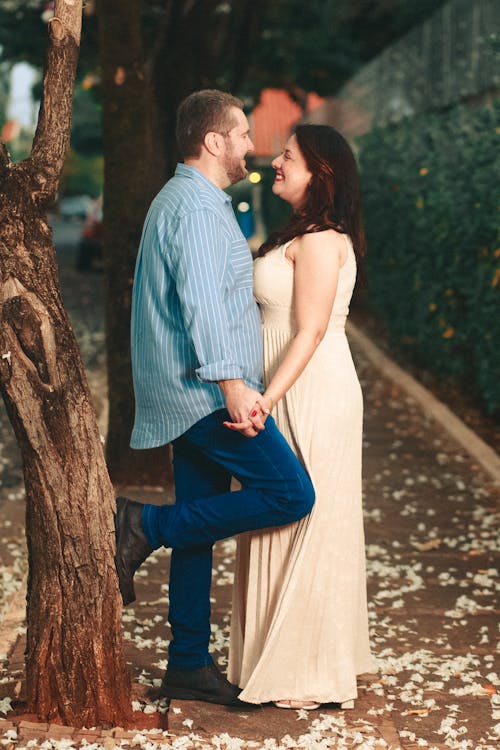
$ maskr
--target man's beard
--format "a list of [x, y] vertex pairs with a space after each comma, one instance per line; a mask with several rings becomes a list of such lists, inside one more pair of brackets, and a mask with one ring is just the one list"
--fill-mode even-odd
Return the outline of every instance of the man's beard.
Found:
[[224, 159], [223, 166], [230, 184], [234, 184], [246, 178], [248, 171], [241, 163], [241, 159], [236, 159], [232, 153], [226, 153]]

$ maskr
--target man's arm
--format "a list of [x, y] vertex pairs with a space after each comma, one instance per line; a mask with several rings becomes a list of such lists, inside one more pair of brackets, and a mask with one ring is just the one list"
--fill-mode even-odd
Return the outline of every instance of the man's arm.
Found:
[[201, 381], [242, 378], [242, 365], [236, 361], [234, 348], [230, 336], [230, 327], [224, 300], [224, 289], [228, 271], [230, 243], [223, 233], [219, 217], [212, 211], [200, 210], [181, 218], [174, 239], [173, 272], [176, 278], [176, 287], [180, 302], [185, 325], [196, 353], [199, 365], [195, 372]]
[[[199, 364], [195, 372], [201, 381], [218, 382], [225, 397], [227, 409], [233, 421], [240, 422], [252, 412], [261, 394], [245, 385], [242, 378], [242, 364], [237, 361], [231, 335], [231, 330], [225, 303], [226, 288], [229, 269], [231, 245], [222, 228], [220, 219], [213, 211], [196, 211], [180, 220], [175, 237], [175, 263], [176, 287], [182, 309], [183, 318], [195, 350]], [[253, 427], [243, 434], [250, 436], [257, 434], [257, 430]]]

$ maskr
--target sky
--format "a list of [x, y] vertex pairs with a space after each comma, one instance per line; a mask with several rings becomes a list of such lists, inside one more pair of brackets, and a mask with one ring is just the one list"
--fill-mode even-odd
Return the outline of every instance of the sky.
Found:
[[8, 105], [7, 106], [7, 117], [10, 119], [16, 119], [23, 126], [29, 127], [34, 125], [35, 111], [35, 105], [31, 96], [31, 88], [36, 77], [36, 73], [34, 69], [26, 63], [22, 62], [13, 66], [11, 73], [11, 87]]

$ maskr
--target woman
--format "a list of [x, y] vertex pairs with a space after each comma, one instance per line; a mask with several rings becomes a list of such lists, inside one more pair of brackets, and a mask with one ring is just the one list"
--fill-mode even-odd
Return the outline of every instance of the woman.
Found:
[[272, 165], [276, 171], [273, 192], [291, 204], [294, 213], [284, 229], [272, 235], [259, 251], [254, 273], [255, 293], [261, 309], [264, 335], [266, 399], [279, 427], [311, 475], [317, 498], [311, 514], [297, 524], [243, 535], [239, 538], [228, 679], [244, 688], [239, 699], [253, 703], [273, 701], [280, 707], [313, 709], [324, 703], [336, 702], [351, 708], [357, 695], [356, 674], [373, 670], [368, 639], [364, 540], [361, 495], [362, 396], [344, 330], [358, 263], [364, 252], [359, 181], [354, 157], [346, 141], [334, 128], [300, 124]]

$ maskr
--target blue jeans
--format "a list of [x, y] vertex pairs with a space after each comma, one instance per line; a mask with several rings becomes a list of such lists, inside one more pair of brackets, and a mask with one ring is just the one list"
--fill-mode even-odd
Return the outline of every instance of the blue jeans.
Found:
[[[311, 481], [271, 417], [266, 418], [266, 429], [253, 438], [248, 438], [223, 426], [222, 422], [229, 418], [227, 410], [221, 409], [200, 420], [173, 442], [176, 503], [170, 506], [145, 505], [142, 516], [145, 533], [152, 547], [169, 546], [173, 548], [171, 561], [169, 594], [170, 602], [169, 618], [173, 637], [169, 649], [169, 665], [176, 668], [199, 668], [212, 662], [207, 650], [210, 636], [210, 594], [212, 563], [212, 546], [215, 541], [246, 531], [289, 524], [309, 514], [314, 502], [314, 492]], [[242, 486], [242, 490], [230, 492], [231, 476], [237, 477]]]

